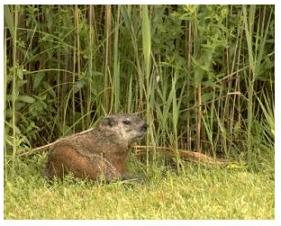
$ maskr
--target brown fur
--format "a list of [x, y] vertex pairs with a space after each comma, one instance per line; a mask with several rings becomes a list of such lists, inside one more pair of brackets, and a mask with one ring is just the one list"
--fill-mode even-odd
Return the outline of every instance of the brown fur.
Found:
[[45, 169], [45, 176], [50, 179], [56, 176], [62, 179], [67, 172], [72, 172], [75, 177], [84, 178], [95, 179], [102, 177], [107, 180], [111, 180], [121, 178], [125, 176], [127, 159], [130, 146], [136, 141], [144, 135], [147, 127], [146, 123], [138, 117], [134, 115], [112, 115], [103, 119], [98, 126], [98, 127], [85, 133], [72, 135], [58, 140], [51, 149]]

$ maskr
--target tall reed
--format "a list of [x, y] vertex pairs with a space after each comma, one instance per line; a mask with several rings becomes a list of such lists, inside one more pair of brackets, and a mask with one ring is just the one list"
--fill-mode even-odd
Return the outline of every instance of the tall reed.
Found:
[[[274, 94], [273, 96], [274, 72], [274, 6], [270, 5], [247, 6], [233, 5], [163, 5], [151, 6], [143, 5], [97, 6], [93, 5], [59, 6], [44, 6], [22, 5], [20, 6], [5, 6], [5, 38], [6, 114], [5, 122], [8, 147], [16, 157], [18, 147], [37, 146], [50, 142], [59, 137], [89, 128], [103, 115], [121, 112], [136, 112], [142, 115], [149, 123], [146, 143], [151, 146], [169, 146], [176, 151], [180, 148], [205, 152], [214, 156], [221, 155], [231, 158], [246, 158], [250, 166], [256, 159], [257, 142], [254, 138], [262, 125], [269, 132], [260, 137], [261, 143], [267, 139], [272, 129]], [[147, 164], [158, 159], [159, 155], [156, 150], [147, 149]], [[180, 162], [177, 158], [178, 170]]]

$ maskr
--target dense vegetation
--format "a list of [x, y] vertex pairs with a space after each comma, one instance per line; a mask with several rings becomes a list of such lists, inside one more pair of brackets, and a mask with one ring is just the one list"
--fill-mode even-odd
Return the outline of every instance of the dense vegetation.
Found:
[[[175, 150], [184, 149], [203, 152], [213, 156], [223, 156], [228, 159], [246, 162], [245, 168], [253, 172], [262, 173], [270, 180], [271, 194], [273, 189], [272, 181], [274, 166], [274, 50], [275, 10], [273, 5], [231, 6], [227, 5], [127, 6], [87, 6], [58, 6], [17, 5], [4, 7], [5, 24], [4, 35], [5, 66], [4, 70], [5, 80], [4, 88], [5, 98], [5, 188], [12, 197], [16, 190], [10, 190], [12, 182], [6, 182], [28, 165], [29, 157], [21, 160], [18, 156], [30, 149], [53, 141], [59, 137], [87, 129], [93, 125], [103, 115], [122, 112], [138, 112], [148, 121], [149, 127], [145, 142], [149, 146], [169, 147]], [[156, 149], [151, 148], [146, 159], [146, 171], [160, 158]], [[30, 175], [28, 169], [21, 177]], [[44, 154], [35, 161], [41, 162]]]

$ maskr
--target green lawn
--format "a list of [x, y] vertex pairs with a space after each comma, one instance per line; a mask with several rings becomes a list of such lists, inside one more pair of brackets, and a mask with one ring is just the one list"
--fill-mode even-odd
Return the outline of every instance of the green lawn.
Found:
[[182, 173], [178, 174], [173, 170], [168, 170], [164, 167], [151, 167], [144, 182], [116, 182], [108, 184], [78, 180], [68, 178], [63, 182], [55, 182], [49, 185], [41, 176], [41, 169], [44, 158], [40, 155], [25, 162], [18, 160], [14, 169], [8, 167], [6, 162], [5, 173], [4, 219], [274, 219], [274, 178], [272, 173], [252, 173], [243, 168], [221, 168], [201, 166], [187, 162]]

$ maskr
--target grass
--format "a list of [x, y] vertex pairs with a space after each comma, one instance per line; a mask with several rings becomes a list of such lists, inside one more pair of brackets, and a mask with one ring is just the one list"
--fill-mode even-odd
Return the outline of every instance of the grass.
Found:
[[[184, 164], [185, 170], [178, 174], [175, 170], [152, 166], [148, 171], [145, 181], [141, 182], [118, 181], [109, 184], [79, 180], [68, 177], [64, 182], [56, 181], [52, 184], [45, 181], [41, 174], [41, 169], [46, 155], [39, 155], [27, 160], [18, 160], [17, 165], [21, 170], [15, 169], [17, 173], [13, 174], [13, 169], [6, 163], [4, 211], [5, 219], [274, 219], [274, 179], [273, 174], [258, 173], [250, 172], [243, 168], [222, 168], [210, 167], [189, 163]], [[142, 169], [141, 163], [134, 161], [129, 163], [132, 169]]]

